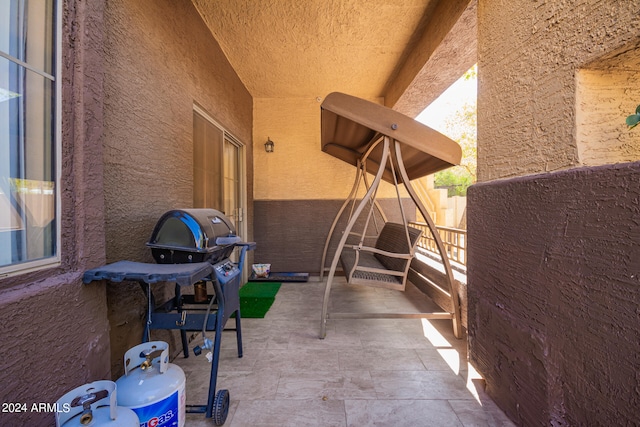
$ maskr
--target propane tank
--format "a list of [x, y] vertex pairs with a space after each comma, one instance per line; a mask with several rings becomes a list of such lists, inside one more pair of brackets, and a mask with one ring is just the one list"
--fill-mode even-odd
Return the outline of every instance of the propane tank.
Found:
[[83, 385], [72, 390], [61, 397], [56, 403], [56, 427], [75, 427], [80, 426], [103, 427], [140, 427], [140, 421], [134, 410], [116, 405], [116, 384], [112, 381], [103, 380]]
[[169, 345], [162, 341], [152, 341], [135, 346], [126, 352], [124, 358], [124, 365], [125, 375], [116, 381], [118, 389], [118, 405], [130, 408], [138, 415], [141, 427], [158, 427], [171, 426], [184, 427], [186, 414], [185, 374], [179, 366], [169, 363]]

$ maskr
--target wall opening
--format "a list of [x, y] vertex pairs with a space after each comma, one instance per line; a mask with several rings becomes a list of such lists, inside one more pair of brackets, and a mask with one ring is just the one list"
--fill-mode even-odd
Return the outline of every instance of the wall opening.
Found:
[[579, 160], [582, 165], [592, 166], [634, 161], [640, 159], [640, 128], [628, 129], [625, 120], [628, 115], [633, 114], [640, 103], [640, 46], [640, 39], [606, 55], [578, 70], [576, 77], [576, 138]]

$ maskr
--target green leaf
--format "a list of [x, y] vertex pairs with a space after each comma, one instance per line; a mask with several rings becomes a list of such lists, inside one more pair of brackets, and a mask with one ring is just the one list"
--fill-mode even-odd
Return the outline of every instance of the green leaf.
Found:
[[636, 114], [640, 115], [640, 105], [638, 105], [636, 109]]
[[628, 128], [633, 128], [640, 123], [640, 113], [639, 113], [628, 116], [626, 119], [626, 124], [630, 127]]

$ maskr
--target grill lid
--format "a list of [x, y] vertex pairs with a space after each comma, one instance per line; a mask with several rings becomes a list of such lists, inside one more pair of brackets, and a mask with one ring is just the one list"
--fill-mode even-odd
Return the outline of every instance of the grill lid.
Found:
[[229, 219], [219, 211], [212, 209], [180, 209], [166, 212], [159, 220], [155, 227], [150, 240], [147, 244], [148, 247], [199, 253], [209, 253], [221, 249], [220, 246], [224, 246], [229, 239], [217, 239], [222, 237], [235, 236], [235, 228]]

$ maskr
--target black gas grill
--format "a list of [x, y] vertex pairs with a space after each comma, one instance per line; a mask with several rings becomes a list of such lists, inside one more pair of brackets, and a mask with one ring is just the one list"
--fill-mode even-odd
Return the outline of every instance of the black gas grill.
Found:
[[[189, 357], [186, 331], [202, 331], [204, 348], [212, 351], [209, 389], [206, 405], [187, 405], [186, 412], [202, 412], [217, 425], [222, 425], [227, 417], [229, 402], [229, 390], [216, 390], [221, 331], [232, 314], [236, 313], [236, 333], [238, 357], [242, 357], [242, 348], [239, 299], [239, 288], [246, 251], [255, 249], [255, 242], [242, 242], [238, 236], [232, 222], [221, 212], [211, 209], [183, 209], [168, 211], [159, 219], [147, 244], [151, 249], [156, 264], [121, 261], [85, 272], [84, 278], [85, 284], [95, 280], [109, 280], [116, 283], [125, 280], [137, 280], [147, 296], [147, 312], [143, 341], [150, 341], [150, 329], [180, 329], [184, 356]], [[175, 297], [157, 307], [151, 283], [175, 282]], [[196, 289], [195, 294], [182, 294], [182, 286], [192, 286]], [[236, 247], [241, 248], [237, 262], [233, 262], [230, 257]], [[206, 295], [206, 281], [213, 283], [214, 295]], [[213, 342], [205, 336], [205, 331], [216, 331]], [[198, 346], [194, 351], [198, 355], [202, 349]], [[204, 291], [203, 295], [196, 294], [198, 289]]]
[[213, 209], [183, 209], [169, 211], [162, 215], [155, 226], [150, 240], [147, 244], [151, 249], [152, 254], [156, 262], [163, 264], [202, 262], [216, 263], [230, 256], [234, 249], [235, 245], [238, 241], [233, 223], [222, 213]]

